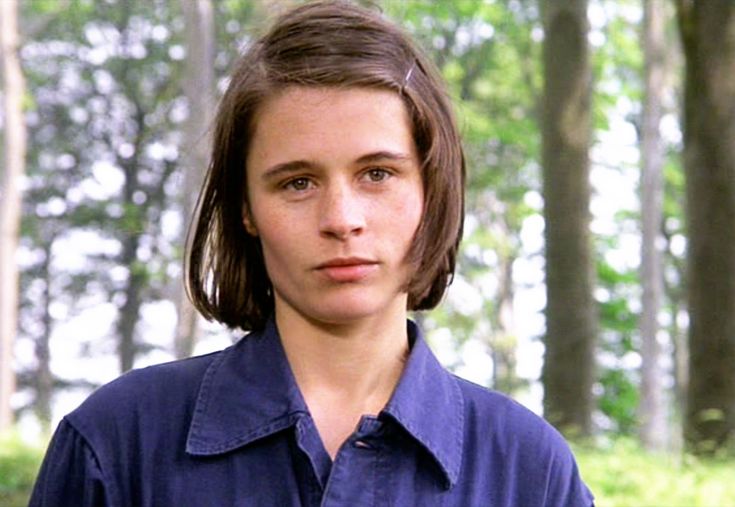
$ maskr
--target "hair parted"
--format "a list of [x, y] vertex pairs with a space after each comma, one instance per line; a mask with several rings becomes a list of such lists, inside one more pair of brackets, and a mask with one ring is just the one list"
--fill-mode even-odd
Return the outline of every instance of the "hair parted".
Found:
[[247, 233], [243, 223], [243, 211], [247, 205], [246, 160], [258, 107], [267, 98], [289, 86], [362, 87], [395, 91], [403, 100], [407, 108], [421, 165], [424, 193], [423, 216], [406, 260], [415, 266], [414, 275], [407, 285], [409, 311], [429, 309], [438, 304], [452, 278], [463, 225], [465, 167], [459, 134], [442, 81], [433, 65], [400, 29], [376, 12], [352, 4], [344, 0], [324, 0], [304, 4], [283, 14], [266, 34], [251, 45], [236, 64], [228, 87], [219, 105], [215, 121], [211, 160], [198, 203], [196, 219], [191, 228], [185, 270], [186, 289], [193, 303], [205, 318], [243, 329], [262, 329], [274, 309], [272, 287], [267, 275], [259, 239]]

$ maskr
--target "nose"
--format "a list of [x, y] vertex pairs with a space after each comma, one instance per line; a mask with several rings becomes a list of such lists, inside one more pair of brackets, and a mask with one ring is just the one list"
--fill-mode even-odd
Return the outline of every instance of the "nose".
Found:
[[340, 183], [327, 186], [323, 195], [320, 212], [319, 228], [322, 235], [343, 240], [355, 235], [359, 235], [365, 227], [365, 217], [362, 203], [349, 184]]

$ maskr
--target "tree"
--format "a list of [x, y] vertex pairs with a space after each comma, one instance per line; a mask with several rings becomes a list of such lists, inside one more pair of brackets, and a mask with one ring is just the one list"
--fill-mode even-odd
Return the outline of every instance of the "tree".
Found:
[[[524, 220], [535, 212], [525, 201], [526, 194], [537, 192], [539, 186], [537, 168], [539, 145], [537, 130], [537, 99], [540, 86], [539, 43], [531, 36], [539, 20], [535, 4], [504, 1], [492, 2], [385, 2], [387, 11], [420, 40], [444, 75], [457, 109], [459, 123], [462, 127], [468, 167], [465, 238], [460, 252], [455, 286], [460, 284], [475, 292], [475, 305], [466, 305], [454, 299], [451, 289], [447, 302], [429, 314], [426, 326], [451, 329], [451, 337], [458, 350], [470, 341], [484, 345], [492, 359], [492, 387], [507, 393], [516, 393], [526, 385], [528, 379], [520, 379], [516, 371], [517, 330], [514, 324], [516, 285], [514, 274], [515, 261], [530, 254], [524, 251], [520, 235]], [[463, 367], [462, 360], [451, 367]]]
[[[26, 54], [37, 97], [38, 115], [46, 119], [33, 129], [33, 163], [28, 195], [35, 201], [26, 211], [25, 240], [29, 248], [45, 251], [51, 242], [68, 243], [80, 236], [99, 246], [77, 244], [84, 260], [79, 267], [61, 266], [51, 259], [50, 294], [56, 307], [63, 306], [69, 319], [103, 302], [115, 308], [108, 336], [117, 340], [121, 370], [131, 369], [137, 357], [157, 346], [141, 338], [140, 315], [145, 306], [162, 300], [168, 283], [167, 269], [174, 240], [163, 219], [175, 187], [170, 179], [176, 168], [181, 139], [177, 127], [183, 118], [184, 101], [179, 97], [181, 49], [177, 36], [182, 30], [165, 3], [128, 3], [71, 3], [68, 13], [37, 40], [28, 42]], [[91, 343], [89, 337], [81, 337], [70, 346], [82, 346], [97, 357], [112, 350], [107, 342]], [[40, 297], [28, 304], [27, 313], [41, 317]], [[63, 212], [50, 215], [44, 211], [54, 200]], [[28, 278], [41, 278], [42, 266], [38, 265]], [[40, 336], [40, 330], [29, 327], [31, 339]], [[99, 179], [113, 182], [100, 192]]]
[[5, 120], [3, 185], [0, 203], [0, 431], [7, 429], [12, 422], [13, 417], [10, 399], [15, 390], [14, 355], [14, 346], [17, 329], [19, 272], [16, 263], [16, 253], [19, 235], [22, 199], [21, 180], [25, 171], [26, 143], [27, 134], [22, 105], [26, 91], [24, 78], [19, 59], [18, 0], [0, 1], [0, 32], [3, 79]]
[[[214, 24], [211, 0], [199, 0], [195, 1], [183, 0], [181, 4], [185, 20], [185, 36], [187, 55], [182, 83], [188, 104], [188, 117], [184, 127], [184, 148], [186, 152], [183, 170], [183, 183], [180, 197], [181, 213], [183, 226], [180, 244], [184, 244], [186, 240], [186, 225], [191, 218], [196, 202], [196, 198], [208, 163], [214, 103]], [[179, 291], [177, 306], [178, 315], [175, 336], [175, 355], [180, 358], [190, 356], [194, 350], [197, 328], [197, 313], [182, 286]]]
[[[36, 352], [34, 358], [24, 354], [18, 364], [19, 418], [32, 409], [42, 422], [49, 418], [52, 389], [91, 389], [115, 375], [114, 366], [100, 370], [99, 364], [113, 365], [117, 350], [124, 353], [119, 361], [123, 370], [139, 362], [171, 359], [171, 334], [151, 333], [149, 327], [167, 319], [151, 317], [174, 306], [176, 295], [171, 289], [181, 261], [181, 240], [176, 218], [180, 215], [184, 159], [194, 144], [205, 144], [200, 133], [196, 143], [183, 139], [188, 108], [182, 81], [185, 52], [185, 19], [170, 0], [150, 2], [34, 2], [22, 5], [23, 33], [35, 32], [24, 41], [23, 63], [32, 97], [26, 116], [30, 136], [21, 228], [21, 303], [18, 344], [23, 350]], [[262, 20], [253, 16], [253, 1], [216, 2], [217, 17], [226, 21], [218, 25], [216, 70], [220, 77], [252, 31], [250, 26]], [[56, 361], [53, 373], [49, 367], [50, 354], [63, 339], [65, 350], [73, 352], [78, 368], [66, 368], [67, 363]], [[97, 326], [72, 335], [68, 332], [89, 318]], [[200, 123], [201, 133], [209, 126]]]
[[31, 350], [36, 354], [32, 361], [18, 360], [16, 366], [16, 390], [22, 403], [15, 407], [15, 414], [19, 424], [23, 424], [25, 411], [32, 409], [44, 429], [48, 430], [50, 425], [53, 390], [60, 382], [50, 369], [51, 355], [50, 343], [55, 321], [52, 315], [52, 306], [59, 303], [59, 292], [68, 288], [73, 277], [53, 266], [52, 252], [56, 240], [70, 225], [59, 218], [71, 208], [62, 199], [79, 174], [74, 168], [73, 157], [66, 151], [74, 138], [69, 122], [68, 93], [47, 93], [49, 87], [58, 86], [58, 80], [44, 78], [42, 70], [49, 61], [39, 51], [59, 27], [69, 41], [77, 35], [66, 21], [80, 18], [80, 11], [70, 9], [68, 2], [61, 1], [52, 3], [21, 2], [19, 16], [22, 35], [22, 65], [29, 90], [24, 99], [25, 119], [28, 138], [17, 262], [20, 269], [19, 312], [16, 342], [19, 350]]
[[650, 450], [661, 450], [665, 446], [667, 432], [661, 348], [658, 339], [659, 326], [658, 319], [663, 294], [663, 256], [660, 249], [663, 199], [663, 169], [665, 149], [659, 130], [662, 113], [661, 103], [665, 74], [664, 3], [660, 0], [645, 0], [644, 5], [644, 18], [642, 34], [644, 53], [644, 93], [641, 125], [641, 211], [642, 233], [641, 260], [642, 308], [640, 322], [642, 364], [641, 369], [641, 390], [639, 410], [640, 438], [643, 445]]
[[567, 2], [542, 2], [541, 6], [545, 38], [543, 48], [542, 150], [546, 259], [547, 327], [545, 339], [546, 350], [542, 376], [544, 391], [544, 415], [561, 430], [570, 435], [586, 435], [591, 432], [592, 386], [594, 375], [594, 346], [597, 327], [593, 287], [592, 251], [589, 230], [590, 215], [589, 150], [591, 131], [591, 76], [587, 36], [588, 28], [586, 0], [571, 0]]
[[677, 0], [677, 12], [685, 59], [684, 119], [684, 163], [686, 178], [688, 253], [689, 351], [690, 355], [689, 378], [684, 434], [689, 449], [695, 453], [710, 454], [724, 447], [735, 438], [735, 313], [735, 142], [735, 6], [730, 0], [715, 0], [704, 2]]

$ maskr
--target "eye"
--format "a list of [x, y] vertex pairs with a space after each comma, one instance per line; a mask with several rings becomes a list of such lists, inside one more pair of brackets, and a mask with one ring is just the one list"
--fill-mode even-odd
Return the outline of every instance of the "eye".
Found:
[[307, 190], [310, 186], [311, 182], [308, 178], [304, 177], [299, 177], [290, 180], [286, 182], [283, 186], [283, 188], [298, 191], [303, 191]]
[[388, 170], [381, 168], [372, 168], [366, 172], [366, 175], [369, 180], [376, 183], [381, 182], [385, 180], [390, 176], [390, 172]]

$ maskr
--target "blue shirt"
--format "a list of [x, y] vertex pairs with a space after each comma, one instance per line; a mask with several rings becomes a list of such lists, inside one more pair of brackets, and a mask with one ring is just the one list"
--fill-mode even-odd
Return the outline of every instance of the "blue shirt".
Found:
[[77, 409], [62, 420], [49, 447], [31, 499], [30, 506], [426, 506], [587, 507], [593, 505], [592, 496], [581, 480], [573, 457], [563, 438], [545, 421], [509, 398], [449, 374], [437, 361], [414, 324], [408, 323], [411, 351], [400, 380], [389, 402], [377, 416], [365, 416], [331, 462], [291, 371], [275, 325], [271, 322], [262, 332], [254, 332], [221, 352], [133, 371], [97, 390]]

